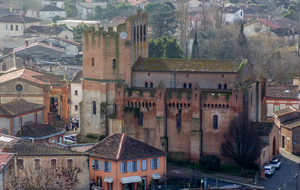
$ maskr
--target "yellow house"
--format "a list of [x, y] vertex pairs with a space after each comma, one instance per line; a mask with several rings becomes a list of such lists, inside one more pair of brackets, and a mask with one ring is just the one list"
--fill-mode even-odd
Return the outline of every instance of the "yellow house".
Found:
[[148, 189], [149, 185], [156, 184], [166, 173], [166, 159], [167, 153], [122, 133], [117, 133], [106, 138], [86, 151], [90, 154], [89, 164], [90, 172], [90, 179], [96, 183], [94, 185], [101, 186], [103, 190], [136, 190], [134, 189], [144, 190]]

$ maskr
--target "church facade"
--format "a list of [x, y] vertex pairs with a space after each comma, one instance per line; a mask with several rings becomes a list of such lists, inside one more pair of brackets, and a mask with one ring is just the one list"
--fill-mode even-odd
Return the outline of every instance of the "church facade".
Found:
[[104, 29], [86, 31], [83, 37], [84, 41], [83, 56], [83, 77], [81, 81], [83, 96], [80, 106], [80, 140], [84, 141], [86, 134], [94, 133], [106, 136], [116, 133], [125, 133], [146, 143], [169, 153], [169, 158], [177, 160], [188, 160], [198, 162], [201, 156], [212, 154], [220, 156], [220, 146], [223, 140], [223, 135], [232, 119], [239, 113], [243, 113], [247, 115], [250, 121], [258, 122], [265, 118], [266, 113], [265, 104], [265, 80], [259, 80], [254, 77], [252, 64], [245, 60], [204, 60], [148, 58], [148, 14], [139, 12], [127, 18], [124, 24]]

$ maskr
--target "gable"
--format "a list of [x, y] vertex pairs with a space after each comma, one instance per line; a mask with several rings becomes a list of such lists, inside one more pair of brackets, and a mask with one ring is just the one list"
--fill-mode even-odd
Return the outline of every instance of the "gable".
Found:
[[[30, 95], [43, 95], [43, 87], [40, 85], [36, 83], [23, 79], [17, 78], [19, 79], [14, 79], [0, 84], [0, 95]], [[21, 85], [22, 86], [22, 90], [20, 91], [19, 92], [16, 88], [17, 85]]]

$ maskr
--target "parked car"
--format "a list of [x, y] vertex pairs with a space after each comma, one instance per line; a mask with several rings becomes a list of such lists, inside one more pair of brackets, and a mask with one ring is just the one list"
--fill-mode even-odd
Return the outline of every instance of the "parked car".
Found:
[[265, 171], [265, 175], [270, 175], [270, 176], [274, 174], [275, 172], [275, 167], [274, 166], [266, 165], [268, 166], [264, 166]]
[[64, 143], [72, 143], [72, 144], [76, 142], [74, 141], [73, 141], [71, 137], [65, 136], [67, 137], [62, 138], [64, 139]]
[[269, 165], [272, 166], [276, 167], [275, 168], [275, 169], [279, 169], [281, 166], [281, 161], [278, 159], [273, 159], [275, 160], [271, 160]]
[[75, 143], [76, 139], [76, 135], [78, 134], [75, 134], [70, 136], [71, 140], [73, 140]]

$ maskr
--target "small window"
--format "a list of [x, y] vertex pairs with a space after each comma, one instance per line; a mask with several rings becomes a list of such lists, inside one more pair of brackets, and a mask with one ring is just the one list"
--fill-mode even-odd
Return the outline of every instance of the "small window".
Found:
[[73, 167], [73, 159], [68, 159], [66, 160], [67, 164], [68, 169], [69, 168]]
[[176, 126], [177, 128], [181, 128], [181, 114], [180, 113], [176, 115]]
[[113, 59], [112, 64], [112, 68], [115, 69], [116, 67], [116, 59]]
[[143, 114], [141, 111], [139, 114], [138, 122], [139, 126], [143, 126]]
[[145, 87], [148, 87], [148, 82], [145, 82]]
[[34, 166], [35, 170], [40, 170], [41, 162], [41, 160], [39, 159], [34, 159]]
[[19, 169], [24, 169], [24, 160], [22, 159], [18, 159], [17, 161], [17, 165]]
[[107, 172], [111, 172], [111, 162], [105, 161], [104, 160], [103, 169], [103, 170]]
[[137, 26], [137, 43], [139, 40], [139, 26]]
[[151, 169], [158, 169], [159, 167], [159, 159], [157, 158], [153, 159], [151, 159]]
[[141, 24], [140, 29], [140, 41], [144, 40], [142, 39], [143, 35], [142, 33], [143, 33], [142, 27], [143, 28]]
[[97, 170], [101, 170], [101, 161], [99, 160], [95, 160], [95, 169]]
[[57, 160], [56, 159], [52, 159], [51, 158], [50, 163], [52, 169], [56, 169], [57, 164]]
[[75, 90], [75, 96], [79, 95], [78, 94], [78, 90]]
[[96, 102], [94, 100], [92, 103], [93, 111], [93, 115], [96, 115]]
[[183, 88], [186, 88], [187, 86], [185, 82], [183, 85]]
[[274, 105], [274, 111], [278, 111], [279, 109], [279, 105]]
[[16, 86], [16, 90], [19, 92], [23, 90], [23, 86], [21, 84], [17, 84]]
[[189, 84], [189, 88], [192, 88], [192, 84], [190, 82]]
[[243, 16], [243, 12], [241, 10], [240, 15], [241, 16]]
[[219, 116], [215, 115], [213, 117], [213, 127], [216, 131], [218, 128], [218, 117]]
[[13, 25], [11, 25], [10, 28], [11, 31], [13, 31]]
[[6, 23], [5, 28], [7, 31], [8, 29], [8, 25]]
[[218, 89], [221, 89], [221, 84], [219, 84], [218, 87]]
[[34, 117], [34, 122], [37, 123], [37, 114], [35, 114]]
[[15, 30], [18, 31], [18, 25], [15, 25]]
[[92, 57], [91, 61], [91, 65], [94, 66], [94, 58]]
[[77, 112], [78, 108], [78, 105], [75, 105], [75, 109]]
[[144, 23], [144, 29], [143, 27], [144, 31], [143, 36], [143, 41], [146, 41], [146, 25]]
[[122, 162], [121, 165], [121, 173], [127, 173], [128, 165], [127, 167], [128, 163], [126, 162]]
[[151, 82], [150, 85], [151, 88], [153, 88], [153, 82]]
[[224, 84], [224, 89], [227, 89], [227, 84]]
[[139, 171], [138, 170], [138, 161], [131, 161], [131, 172]]
[[134, 42], [136, 42], [136, 27], [134, 25]]
[[19, 125], [22, 126], [22, 118], [19, 118]]
[[150, 73], [148, 73], [148, 76], [150, 76]]

